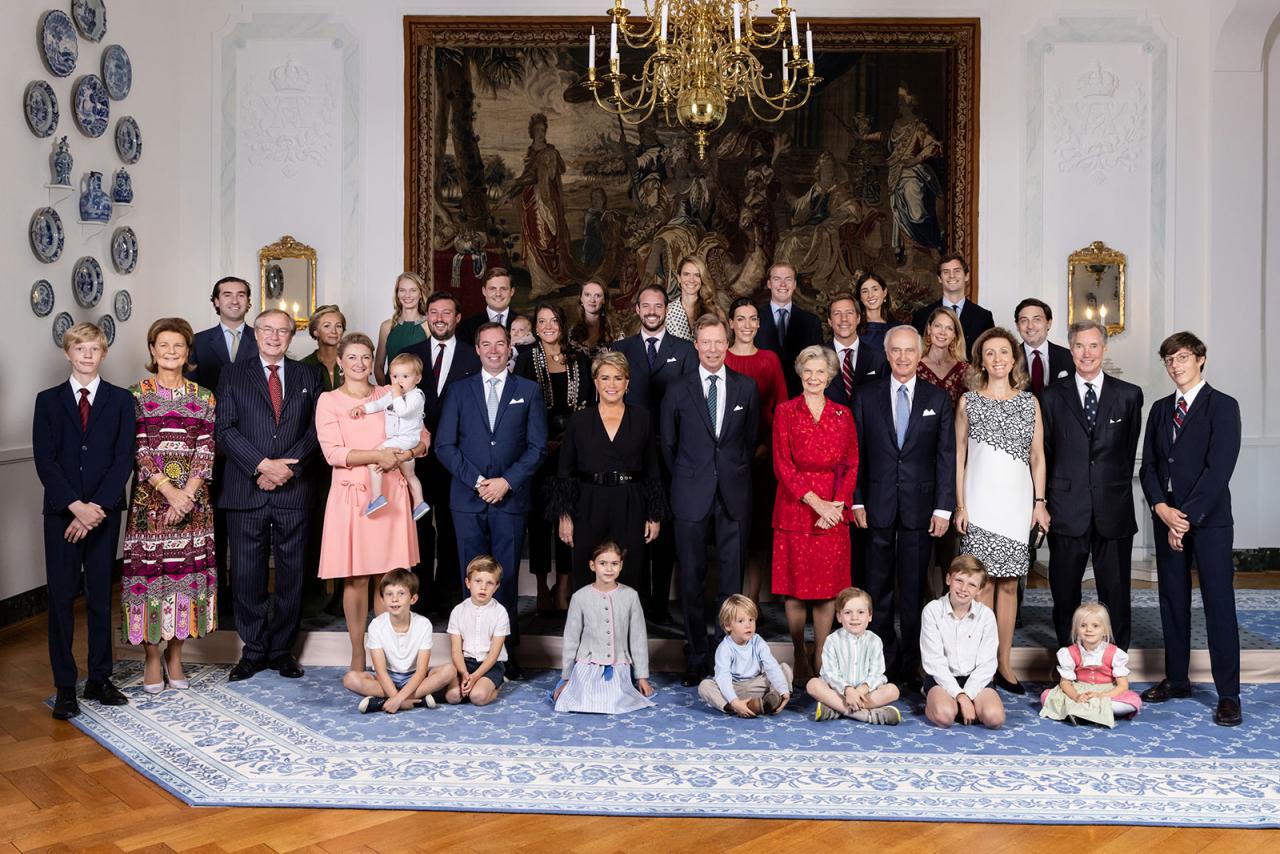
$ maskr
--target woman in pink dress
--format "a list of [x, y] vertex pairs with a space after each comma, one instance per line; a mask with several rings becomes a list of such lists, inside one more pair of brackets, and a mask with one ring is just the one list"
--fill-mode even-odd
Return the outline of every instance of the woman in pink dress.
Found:
[[[362, 333], [349, 333], [342, 338], [337, 351], [345, 382], [319, 398], [315, 418], [317, 435], [324, 457], [333, 468], [331, 487], [326, 505], [318, 576], [323, 579], [344, 578], [343, 609], [351, 644], [351, 671], [365, 671], [364, 637], [368, 614], [369, 584], [387, 570], [415, 565], [419, 558], [416, 527], [411, 518], [411, 502], [407, 486], [396, 466], [415, 453], [378, 447], [385, 441], [385, 415], [381, 412], [355, 419], [351, 414], [353, 408], [390, 393], [390, 388], [369, 385], [374, 359], [374, 343]], [[362, 514], [370, 499], [370, 465], [377, 465], [384, 471], [382, 487], [389, 504], [373, 517]], [[375, 601], [375, 611], [382, 611], [380, 596]]]

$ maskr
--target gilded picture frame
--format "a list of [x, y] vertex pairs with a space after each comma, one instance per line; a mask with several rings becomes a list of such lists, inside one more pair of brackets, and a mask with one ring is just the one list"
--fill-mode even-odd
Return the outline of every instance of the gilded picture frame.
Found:
[[259, 249], [259, 279], [260, 293], [259, 304], [263, 309], [278, 308], [289, 312], [294, 319], [297, 330], [307, 327], [316, 306], [317, 254], [313, 247], [298, 241], [286, 234], [277, 241]]
[[1092, 241], [1090, 245], [1070, 254], [1067, 273], [1068, 311], [1068, 324], [1085, 319], [1098, 321], [1107, 328], [1108, 336], [1124, 332], [1126, 303], [1126, 257], [1124, 253], [1109, 247], [1102, 241]]

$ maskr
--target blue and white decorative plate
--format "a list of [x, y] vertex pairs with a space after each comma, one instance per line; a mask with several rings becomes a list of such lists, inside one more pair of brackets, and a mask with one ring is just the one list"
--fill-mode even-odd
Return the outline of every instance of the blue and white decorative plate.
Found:
[[45, 263], [52, 263], [60, 257], [65, 243], [65, 235], [61, 219], [53, 207], [42, 207], [35, 212], [29, 225], [29, 240], [34, 253], [39, 260]]
[[132, 72], [131, 63], [127, 53], [123, 47], [116, 43], [107, 47], [103, 52], [101, 62], [102, 77], [109, 97], [114, 100], [123, 100], [129, 93], [132, 83]]
[[124, 116], [118, 120], [115, 131], [115, 143], [118, 154], [123, 162], [130, 165], [135, 164], [139, 161], [142, 151], [142, 141], [139, 127], [132, 116]]
[[104, 294], [104, 283], [103, 272], [98, 262], [92, 256], [84, 256], [77, 261], [72, 274], [72, 281], [73, 293], [76, 301], [81, 307], [90, 308], [96, 305]]
[[72, 95], [73, 106], [76, 123], [84, 134], [92, 138], [100, 137], [107, 129], [110, 111], [107, 90], [101, 78], [94, 74], [83, 75], [76, 83]]
[[114, 231], [111, 243], [111, 255], [114, 268], [119, 274], [129, 274], [135, 269], [138, 258], [138, 244], [135, 232], [131, 227], [125, 226]]
[[59, 77], [67, 77], [75, 68], [78, 57], [78, 41], [74, 26], [66, 13], [58, 10], [49, 10], [42, 16], [38, 30], [38, 37], [43, 59], [51, 73]]
[[39, 138], [49, 137], [56, 130], [60, 117], [60, 113], [55, 93], [48, 83], [42, 80], [36, 80], [27, 85], [24, 97], [24, 109], [27, 122], [32, 132]]
[[96, 324], [106, 336], [108, 347], [114, 345], [115, 341], [117, 328], [115, 319], [109, 314], [104, 314], [97, 320]]
[[50, 315], [55, 303], [55, 297], [53, 288], [50, 282], [44, 279], [36, 281], [32, 288], [30, 296], [32, 311], [38, 317], [44, 317]]
[[60, 349], [63, 347], [63, 338], [66, 332], [76, 323], [70, 314], [64, 311], [58, 314], [54, 319], [52, 327], [52, 334], [55, 345]]
[[104, 0], [72, 0], [71, 12], [77, 27], [82, 35], [89, 41], [98, 42], [104, 37], [107, 29], [107, 20]]
[[129, 320], [132, 313], [132, 300], [129, 291], [123, 289], [116, 292], [113, 299], [113, 307], [115, 316], [121, 323]]

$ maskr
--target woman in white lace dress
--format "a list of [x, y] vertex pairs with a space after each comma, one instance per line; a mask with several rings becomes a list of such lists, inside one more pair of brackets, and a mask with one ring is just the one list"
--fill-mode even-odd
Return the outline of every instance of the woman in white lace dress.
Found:
[[960, 552], [977, 557], [986, 567], [990, 581], [979, 597], [996, 612], [999, 639], [996, 684], [1014, 693], [1024, 693], [1009, 662], [1016, 618], [1018, 580], [1029, 571], [1029, 534], [1034, 524], [1047, 532], [1050, 521], [1044, 499], [1046, 471], [1042, 441], [1042, 422], [1037, 400], [1026, 388], [1029, 382], [1020, 345], [1009, 331], [997, 327], [982, 334], [975, 343], [968, 390], [962, 397], [956, 411], [957, 505], [953, 520], [962, 537]]

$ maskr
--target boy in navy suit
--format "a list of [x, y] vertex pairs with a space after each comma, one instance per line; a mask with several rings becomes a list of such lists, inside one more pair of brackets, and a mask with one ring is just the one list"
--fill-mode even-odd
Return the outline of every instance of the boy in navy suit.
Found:
[[78, 674], [72, 650], [75, 599], [80, 572], [83, 566], [88, 629], [88, 676], [83, 697], [108, 705], [125, 705], [128, 699], [109, 681], [113, 663], [110, 624], [111, 575], [119, 537], [120, 513], [125, 508], [125, 488], [134, 466], [136, 423], [133, 397], [128, 391], [105, 382], [97, 373], [109, 347], [104, 333], [92, 323], [78, 323], [63, 335], [63, 348], [71, 367], [70, 380], [40, 393], [35, 402], [33, 425], [33, 451], [37, 473], [45, 489], [43, 507], [46, 572], [49, 602], [49, 650], [56, 691], [53, 717], [63, 721], [80, 713], [75, 691]]
[[1201, 376], [1208, 348], [1191, 332], [1178, 332], [1165, 339], [1158, 350], [1177, 392], [1156, 402], [1148, 415], [1140, 475], [1143, 491], [1152, 510], [1162, 626], [1165, 645], [1166, 678], [1141, 694], [1146, 703], [1191, 696], [1189, 672], [1190, 649], [1191, 565], [1194, 558], [1204, 605], [1212, 674], [1219, 699], [1213, 722], [1232, 727], [1242, 722], [1239, 694], [1240, 651], [1233, 582], [1233, 528], [1229, 484], [1241, 447], [1242, 423], [1238, 401], [1208, 385]]

